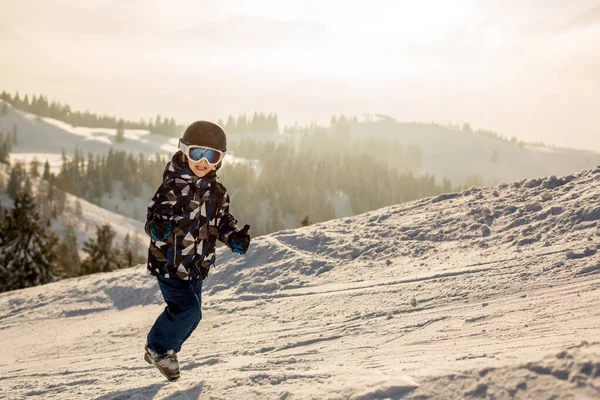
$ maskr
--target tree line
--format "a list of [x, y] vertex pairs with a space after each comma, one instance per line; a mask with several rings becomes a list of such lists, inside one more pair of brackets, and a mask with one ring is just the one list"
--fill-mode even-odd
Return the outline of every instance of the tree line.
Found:
[[86, 240], [83, 244], [84, 258], [79, 256], [75, 223], [66, 220], [62, 239], [50, 230], [51, 221], [72, 207], [75, 219], [83, 217], [81, 203], [77, 201], [74, 205], [68, 204], [65, 193], [51, 183], [31, 176], [22, 165], [18, 164], [10, 170], [9, 182], [0, 181], [0, 188], [6, 190], [12, 200], [13, 206], [7, 208], [0, 206], [0, 292], [39, 285], [62, 279], [134, 266], [145, 261], [139, 254], [142, 246], [140, 238], [127, 235], [122, 243], [115, 242], [116, 233], [110, 224], [105, 224], [95, 227], [97, 237]]
[[[177, 123], [173, 117], [164, 117], [159, 115], [147, 121], [143, 118], [138, 121], [132, 121], [107, 115], [101, 115], [87, 111], [73, 110], [71, 106], [54, 100], [49, 101], [46, 95], [34, 95], [21, 97], [18, 92], [13, 95], [4, 91], [0, 94], [0, 98], [17, 109], [35, 114], [41, 117], [53, 118], [70, 124], [74, 126], [82, 126], [96, 128], [108, 128], [117, 129], [117, 141], [122, 142], [124, 129], [137, 129], [148, 130], [153, 133], [174, 137], [178, 137], [182, 135], [187, 125]], [[278, 116], [273, 113], [268, 114], [255, 111], [252, 116], [241, 114], [236, 116], [230, 115], [224, 119], [219, 119], [218, 123], [229, 133], [266, 132], [279, 132]], [[6, 115], [8, 111], [5, 102], [0, 109], [0, 115]]]
[[[137, 129], [148, 130], [153, 133], [176, 137], [181, 136], [187, 126], [179, 123], [172, 117], [163, 117], [159, 115], [146, 121], [143, 117], [138, 121], [131, 121], [106, 115], [100, 115], [86, 111], [72, 110], [71, 106], [53, 100], [49, 101], [46, 95], [32, 95], [31, 100], [27, 94], [22, 99], [18, 92], [13, 95], [4, 91], [0, 95], [0, 99], [11, 104], [14, 108], [33, 113], [41, 117], [47, 117], [63, 121], [74, 126], [117, 129], [116, 141], [120, 143], [124, 140], [124, 129]], [[257, 132], [265, 132], [280, 133], [280, 127], [277, 114], [254, 112], [252, 116], [246, 114], [230, 115], [226, 118], [218, 118], [218, 123], [229, 133], [233, 134]], [[527, 145], [542, 147], [551, 147], [540, 141], [526, 141], [520, 140], [515, 136], [509, 138], [500, 133], [484, 129], [474, 129], [466, 122], [461, 125], [457, 124], [446, 124], [447, 128], [460, 130], [501, 141], [509, 143], [522, 149]], [[297, 121], [290, 125], [284, 125], [282, 132], [288, 134], [310, 134], [325, 128], [313, 122], [301, 126]], [[334, 130], [349, 129], [351, 124], [357, 124], [360, 120], [355, 116], [342, 116], [331, 116], [329, 128]], [[0, 109], [0, 116], [6, 115], [8, 106], [4, 103]], [[377, 114], [378, 118], [396, 121], [393, 117]], [[373, 116], [367, 115], [364, 123], [373, 122]]]
[[[150, 187], [158, 187], [162, 179], [162, 172], [170, 157], [163, 155], [146, 156], [140, 153], [137, 157], [129, 152], [110, 149], [107, 155], [94, 155], [89, 152], [86, 158], [76, 147], [71, 158], [67, 157], [66, 152], [62, 151], [62, 164], [58, 174], [51, 173], [47, 161], [44, 167], [42, 177], [56, 185], [60, 189], [101, 206], [101, 200], [104, 195], [115, 195], [113, 188], [116, 182], [122, 182], [122, 193], [117, 193], [125, 198], [134, 198], [140, 195], [144, 184]], [[30, 165], [31, 171], [34, 171], [34, 165]]]
[[[250, 224], [256, 234], [264, 234], [300, 225], [306, 225], [306, 221], [320, 222], [336, 218], [336, 203], [347, 200], [352, 215], [391, 205], [448, 192], [458, 191], [464, 188], [445, 179], [438, 184], [433, 175], [415, 176], [410, 169], [420, 162], [418, 146], [403, 147], [396, 143], [383, 141], [366, 143], [362, 140], [350, 140], [332, 133], [325, 141], [323, 134], [306, 137], [297, 144], [290, 140], [282, 143], [264, 142], [247, 139], [240, 141], [234, 148], [236, 156], [259, 161], [260, 172], [255, 171], [255, 166], [245, 163], [227, 164], [220, 174], [232, 197], [231, 211], [239, 220]], [[315, 148], [314, 141], [332, 144]]]
[[[55, 100], [49, 101], [47, 96], [41, 94], [37, 96], [33, 95], [30, 100], [28, 95], [21, 97], [18, 92], [13, 95], [4, 91], [0, 94], [0, 98], [17, 109], [35, 114], [40, 117], [46, 117], [56, 119], [70, 124], [74, 126], [82, 126], [96, 128], [111, 128], [116, 129], [120, 127], [124, 129], [141, 129], [170, 136], [179, 136], [185, 127], [176, 123], [175, 119], [171, 117], [162, 117], [158, 114], [154, 119], [134, 121], [126, 120], [107, 115], [101, 115], [87, 111], [73, 110], [70, 105], [59, 102]], [[6, 115], [7, 111], [7, 105], [3, 104], [0, 115]]]
[[12, 131], [10, 133], [0, 132], [0, 163], [5, 164], [10, 164], [10, 153], [15, 145], [17, 145], [18, 139], [18, 133], [17, 126], [13, 125]]
[[76, 146], [73, 155], [69, 158], [63, 148], [61, 168], [58, 173], [51, 172], [50, 164], [47, 159], [43, 164], [35, 157], [30, 161], [28, 166], [18, 163], [14, 163], [7, 186], [7, 190], [10, 195], [16, 196], [18, 188], [25, 187], [26, 191], [31, 191], [29, 177], [40, 178], [49, 183], [49, 198], [53, 197], [53, 192], [61, 193], [58, 197], [62, 200], [53, 206], [52, 217], [59, 216], [64, 208], [64, 193], [66, 192], [101, 206], [103, 195], [114, 196], [114, 187], [116, 182], [122, 182], [122, 193], [116, 193], [126, 199], [134, 198], [141, 195], [142, 187], [146, 185], [151, 188], [158, 187], [162, 179], [162, 173], [166, 164], [170, 157], [157, 154], [150, 157], [140, 154], [136, 157], [131, 153], [110, 149], [107, 155], [94, 155], [89, 152], [86, 158]]
[[[294, 227], [297, 221], [305, 217], [314, 223], [336, 218], [336, 202], [347, 201], [353, 215], [377, 208], [446, 192], [462, 190], [465, 186], [455, 185], [446, 178], [438, 184], [432, 175], [415, 176], [411, 171], [422, 164], [422, 151], [418, 145], [402, 145], [396, 141], [380, 139], [351, 139], [345, 120], [341, 118], [336, 129], [317, 130], [301, 136], [300, 140], [291, 139], [279, 144], [246, 138], [231, 144], [231, 153], [249, 160], [258, 160], [260, 171], [250, 162], [226, 164], [219, 174], [233, 196], [232, 211], [238, 218], [252, 224], [254, 235], [270, 233], [280, 229]], [[163, 171], [171, 156], [164, 155], [144, 156], [110, 149], [107, 155], [84, 155], [76, 148], [69, 158], [63, 150], [61, 170], [56, 174], [51, 172], [47, 160], [43, 166], [34, 158], [30, 163], [28, 171], [33, 177], [39, 176], [60, 193], [67, 192], [101, 206], [104, 196], [120, 196], [124, 199], [134, 200], [144, 193], [153, 193], [161, 183]], [[60, 194], [50, 194], [46, 197], [57, 199], [51, 208], [41, 207], [54, 217], [65, 209], [65, 202]], [[133, 217], [144, 221], [146, 209], [139, 209]], [[120, 193], [116, 193], [117, 182], [121, 182]], [[8, 187], [15, 186], [12, 177]], [[143, 199], [142, 204], [147, 204], [148, 199]], [[17, 171], [25, 166], [12, 169]]]
[[[421, 164], [421, 150], [417, 145], [403, 146], [396, 142], [380, 140], [349, 139], [344, 132], [330, 133], [317, 132], [305, 136], [298, 144], [291, 140], [280, 144], [244, 139], [232, 145], [232, 152], [237, 156], [252, 160], [259, 160], [260, 172], [249, 162], [227, 164], [218, 173], [233, 196], [232, 211], [239, 219], [252, 224], [254, 235], [267, 234], [280, 229], [294, 227], [299, 219], [308, 216], [310, 221], [319, 222], [336, 218], [336, 198], [345, 197], [353, 215], [381, 207], [454, 190], [458, 188], [446, 179], [437, 185], [433, 176], [416, 176], [410, 171]], [[33, 158], [27, 171], [34, 177], [40, 177], [59, 193], [67, 192], [101, 206], [104, 196], [120, 196], [124, 199], [134, 200], [144, 193], [153, 193], [161, 183], [163, 171], [171, 156], [163, 155], [148, 156], [110, 149], [107, 155], [84, 155], [76, 147], [71, 158], [63, 151], [61, 169], [57, 174], [51, 173], [48, 161], [43, 164]], [[53, 206], [44, 212], [54, 217], [65, 209], [65, 201], [60, 194], [49, 193], [46, 198], [57, 198]], [[8, 186], [13, 189], [19, 170], [25, 170], [25, 166], [15, 166]], [[146, 209], [139, 209], [134, 217], [144, 221]], [[121, 182], [120, 193], [116, 192], [117, 182]], [[146, 204], [150, 199], [143, 199], [142, 204]], [[14, 196], [16, 190], [8, 189]]]

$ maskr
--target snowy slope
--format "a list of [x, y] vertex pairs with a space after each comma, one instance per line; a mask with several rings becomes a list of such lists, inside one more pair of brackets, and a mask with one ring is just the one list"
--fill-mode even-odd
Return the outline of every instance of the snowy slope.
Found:
[[[135, 156], [141, 153], [150, 156], [156, 154], [169, 155], [177, 151], [178, 138], [171, 138], [144, 130], [124, 129], [125, 139], [123, 143], [116, 143], [116, 129], [100, 128], [77, 127], [51, 118], [41, 118], [33, 114], [14, 109], [9, 104], [7, 115], [0, 117], [0, 131], [7, 133], [12, 132], [13, 126], [17, 126], [18, 142], [11, 153], [11, 163], [18, 160], [28, 163], [35, 156], [43, 164], [47, 159], [51, 165], [53, 172], [57, 173], [60, 169], [62, 149], [70, 157], [77, 146], [87, 160], [87, 152], [97, 155], [106, 155], [110, 148], [120, 151], [132, 152]], [[229, 153], [224, 163], [244, 162], [244, 160]], [[4, 102], [0, 99], [0, 105]]]
[[[144, 223], [98, 206], [76, 196], [66, 193], [66, 200], [67, 207], [64, 213], [51, 221], [51, 230], [58, 234], [59, 238], [63, 238], [63, 233], [66, 226], [73, 226], [77, 239], [78, 248], [81, 250], [86, 240], [96, 238], [96, 226], [100, 226], [106, 223], [110, 223], [116, 234], [113, 242], [121, 244], [128, 233], [132, 241], [138, 236], [142, 242], [146, 242], [146, 238], [143, 227]], [[0, 203], [3, 207], [10, 208], [14, 206], [11, 198], [5, 193], [0, 191]], [[0, 178], [7, 182], [10, 175], [8, 166], [0, 163]], [[38, 188], [42, 183], [39, 178], [32, 178], [32, 189], [36, 195]], [[75, 211], [77, 200], [81, 205], [82, 216], [77, 215]], [[144, 249], [140, 249], [140, 253], [144, 254]]]
[[[397, 141], [404, 146], [411, 144], [418, 145], [422, 150], [422, 166], [414, 172], [421, 174], [433, 174], [439, 183], [445, 176], [456, 184], [463, 184], [469, 176], [480, 175], [486, 184], [493, 182], [497, 184], [533, 177], [556, 175], [564, 175], [600, 164], [600, 153], [584, 150], [561, 148], [550, 148], [527, 145], [524, 149], [504, 141], [498, 140], [473, 133], [432, 124], [410, 123], [403, 123], [387, 120], [381, 120], [376, 122], [353, 125], [351, 132], [353, 137], [360, 138], [379, 137]], [[495, 151], [499, 160], [495, 163], [490, 161]]]
[[179, 354], [183, 378], [171, 384], [142, 359], [145, 335], [164, 306], [154, 278], [146, 275], [144, 266], [57, 282], [52, 284], [0, 294], [0, 341], [5, 345], [0, 365], [0, 398], [118, 399], [386, 399], [511, 398], [600, 399], [600, 290], [600, 167], [569, 176], [537, 179], [420, 200], [359, 215], [255, 238], [246, 257], [219, 249], [217, 265], [204, 286], [203, 321]]
[[[500, 183], [541, 176], [563, 175], [600, 164], [600, 153], [584, 150], [527, 146], [523, 149], [509, 143], [463, 131], [432, 124], [414, 123], [401, 123], [386, 119], [373, 122], [353, 124], [351, 130], [352, 137], [362, 139], [374, 137], [390, 139], [404, 145], [415, 144], [422, 148], [422, 167], [413, 172], [420, 174], [433, 174], [439, 184], [445, 176], [455, 184], [463, 184], [468, 177], [479, 174], [486, 184], [490, 182]], [[0, 117], [0, 132], [11, 132], [15, 124], [18, 130], [19, 142], [11, 155], [11, 161], [21, 160], [27, 163], [35, 156], [42, 162], [48, 159], [55, 173], [60, 169], [62, 148], [70, 157], [76, 145], [87, 158], [87, 153], [105, 155], [110, 148], [149, 155], [159, 154], [171, 154], [176, 151], [177, 139], [140, 130], [125, 130], [125, 142], [115, 143], [116, 129], [77, 127], [49, 118], [41, 118], [32, 114], [13, 109], [9, 106], [7, 115]], [[250, 137], [254, 140], [280, 143], [287, 140], [300, 141], [300, 135], [254, 132], [250, 134], [230, 134], [228, 138], [232, 149], [243, 139]], [[260, 162], [247, 160], [235, 156], [235, 151], [230, 151], [224, 163], [248, 162], [260, 173]], [[490, 161], [495, 151], [498, 156], [497, 164]]]
[[[83, 247], [83, 243], [90, 238], [96, 239], [96, 226], [100, 226], [106, 223], [110, 224], [116, 233], [114, 241], [121, 244], [128, 233], [132, 241], [137, 236], [144, 243], [148, 240], [144, 230], [144, 223], [98, 206], [72, 195], [67, 194], [67, 200], [72, 204], [78, 200], [82, 206], [82, 217], [76, 216], [73, 210], [69, 210], [62, 216], [52, 222], [52, 228], [60, 234], [65, 224], [68, 223], [76, 228], [76, 232], [78, 247]], [[143, 248], [139, 253], [144, 254]]]
[[[130, 152], [137, 156], [140, 152], [150, 157], [156, 154], [170, 155], [177, 151], [178, 139], [156, 134], [152, 134], [148, 131], [125, 129], [125, 140], [122, 144], [115, 141], [116, 129], [80, 127], [75, 127], [63, 122], [49, 118], [41, 118], [33, 114], [13, 109], [9, 104], [6, 116], [0, 116], [0, 132], [11, 133], [15, 125], [17, 129], [17, 143], [10, 155], [11, 163], [21, 162], [28, 166], [30, 161], [36, 158], [43, 165], [47, 159], [53, 173], [59, 173], [62, 162], [62, 150], [66, 152], [67, 157], [71, 157], [76, 146], [87, 160], [88, 152], [97, 155], [107, 155], [110, 149]], [[134, 198], [123, 199], [118, 189], [120, 185], [116, 183], [114, 193], [110, 196], [105, 194], [101, 200], [102, 208], [138, 220], [144, 220], [146, 207], [156, 188], [150, 188], [143, 184], [141, 196]], [[259, 172], [261, 163], [257, 160], [247, 160], [236, 156], [230, 151], [223, 164], [248, 163]], [[4, 102], [0, 99], [0, 107]]]

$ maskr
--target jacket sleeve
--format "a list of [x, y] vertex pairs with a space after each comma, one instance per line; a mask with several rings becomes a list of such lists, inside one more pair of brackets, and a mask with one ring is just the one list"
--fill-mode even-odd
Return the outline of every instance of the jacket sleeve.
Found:
[[238, 230], [237, 225], [238, 221], [234, 216], [229, 213], [229, 209], [230, 199], [229, 195], [227, 191], [225, 191], [223, 197], [218, 217], [219, 217], [218, 227], [219, 233], [218, 239], [226, 245], [231, 248], [230, 243], [228, 239], [230, 234]]
[[172, 222], [175, 208], [182, 196], [182, 192], [187, 185], [185, 181], [175, 178], [169, 177], [164, 180], [157, 190], [147, 207], [147, 218], [145, 226], [146, 233], [153, 238], [151, 231], [153, 227], [161, 231], [161, 228], [171, 226], [166, 222]]

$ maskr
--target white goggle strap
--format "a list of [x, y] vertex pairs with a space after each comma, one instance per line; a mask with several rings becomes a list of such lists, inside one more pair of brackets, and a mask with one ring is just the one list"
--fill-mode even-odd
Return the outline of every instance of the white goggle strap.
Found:
[[180, 138], [179, 140], [178, 147], [185, 155], [189, 157], [189, 146], [187, 146]]

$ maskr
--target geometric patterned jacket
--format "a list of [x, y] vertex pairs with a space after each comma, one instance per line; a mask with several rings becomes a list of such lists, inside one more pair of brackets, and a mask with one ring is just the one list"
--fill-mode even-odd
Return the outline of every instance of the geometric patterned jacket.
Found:
[[163, 180], [148, 206], [147, 213], [146, 232], [150, 235], [150, 227], [158, 225], [169, 227], [170, 234], [162, 241], [156, 241], [151, 237], [148, 254], [148, 273], [152, 275], [161, 275], [167, 278], [196, 281], [205, 279], [210, 269], [215, 263], [215, 247], [217, 238], [231, 248], [228, 239], [229, 234], [238, 230], [236, 225], [238, 221], [229, 213], [229, 196], [225, 188], [219, 181], [214, 170], [202, 178], [198, 178], [183, 161], [182, 152], [178, 151], [167, 165], [163, 174]]

